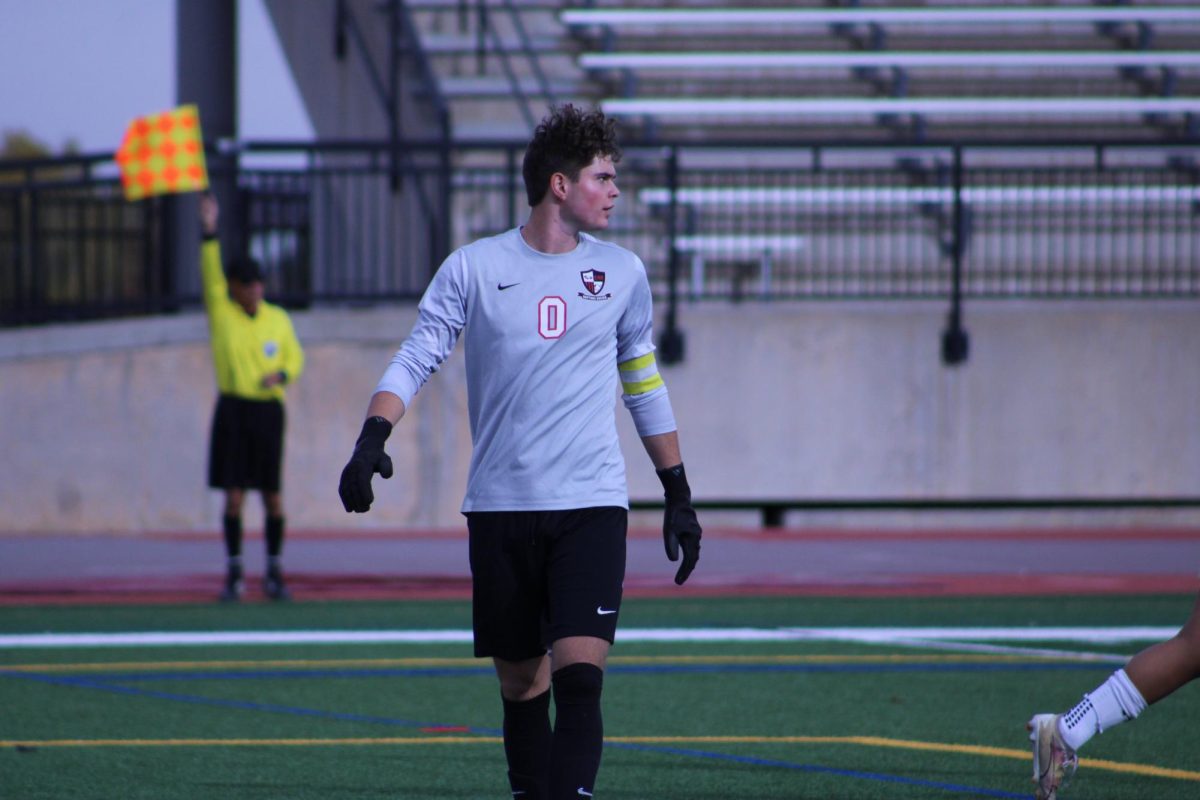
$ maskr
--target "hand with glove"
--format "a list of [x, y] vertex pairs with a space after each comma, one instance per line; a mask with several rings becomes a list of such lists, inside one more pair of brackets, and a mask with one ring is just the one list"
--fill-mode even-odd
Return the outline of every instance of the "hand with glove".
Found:
[[384, 443], [392, 431], [392, 423], [382, 416], [374, 416], [367, 419], [357, 440], [353, 454], [342, 472], [339, 487], [339, 494], [346, 511], [364, 513], [368, 511], [374, 499], [371, 483], [374, 474], [379, 473], [385, 480], [393, 475], [392, 461], [384, 450]]
[[656, 471], [665, 491], [665, 510], [663, 530], [664, 542], [667, 558], [673, 562], [679, 560], [679, 550], [683, 550], [683, 558], [674, 580], [677, 585], [683, 585], [698, 562], [702, 530], [691, 502], [691, 494], [682, 463], [676, 466]]

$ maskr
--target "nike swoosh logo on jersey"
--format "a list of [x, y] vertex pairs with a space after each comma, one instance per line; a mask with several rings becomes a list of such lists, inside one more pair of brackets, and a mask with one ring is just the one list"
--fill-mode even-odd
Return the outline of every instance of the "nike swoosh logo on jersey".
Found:
[[497, 287], [499, 291], [503, 291], [509, 288], [519, 285], [519, 281], [518, 283], [506, 284], [498, 283]]
[[616, 609], [606, 610], [602, 606], [598, 606], [596, 612], [599, 615], [606, 615], [615, 614], [617, 610]]

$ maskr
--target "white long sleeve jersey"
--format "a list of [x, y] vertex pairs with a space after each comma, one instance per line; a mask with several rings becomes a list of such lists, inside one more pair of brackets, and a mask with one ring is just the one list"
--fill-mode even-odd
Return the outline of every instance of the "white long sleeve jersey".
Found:
[[[395, 393], [408, 406], [413, 396], [450, 353], [464, 331], [469, 413], [473, 450], [463, 511], [554, 510], [598, 506], [628, 506], [625, 467], [616, 432], [614, 409], [620, 362], [625, 404], [634, 411], [642, 437], [676, 429], [668, 398], [653, 359], [651, 294], [644, 265], [633, 252], [582, 233], [572, 252], [551, 255], [535, 251], [516, 229], [460, 247], [443, 262], [421, 300], [416, 325], [390, 363], [376, 390]], [[637, 415], [639, 407], [660, 409], [654, 413]]]

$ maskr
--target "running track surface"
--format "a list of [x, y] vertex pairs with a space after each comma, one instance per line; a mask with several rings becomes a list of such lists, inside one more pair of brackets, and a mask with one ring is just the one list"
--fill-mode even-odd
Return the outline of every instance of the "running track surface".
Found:
[[[707, 529], [700, 564], [684, 588], [673, 586], [674, 566], [665, 559], [658, 531], [630, 530], [626, 592], [630, 597], [743, 595], [848, 596], [960, 596], [1058, 594], [1187, 593], [1200, 590], [1200, 528], [1128, 529], [1068, 529], [1038, 530], [891, 531]], [[212, 602], [225, 569], [220, 533], [0, 535], [0, 604]], [[465, 531], [290, 531], [283, 563], [296, 599], [468, 598], [470, 590]], [[263, 568], [262, 539], [251, 530], [245, 544], [248, 601], [260, 599], [257, 577]]]

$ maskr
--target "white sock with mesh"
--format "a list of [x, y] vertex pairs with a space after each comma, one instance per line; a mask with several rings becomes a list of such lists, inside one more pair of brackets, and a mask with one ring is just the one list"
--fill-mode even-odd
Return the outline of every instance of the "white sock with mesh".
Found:
[[1136, 718], [1148, 705], [1123, 669], [1112, 674], [1104, 683], [1091, 693], [1085, 694], [1081, 702], [1060, 718], [1059, 729], [1064, 741], [1073, 749], [1077, 750], [1095, 735], [1124, 722]]

